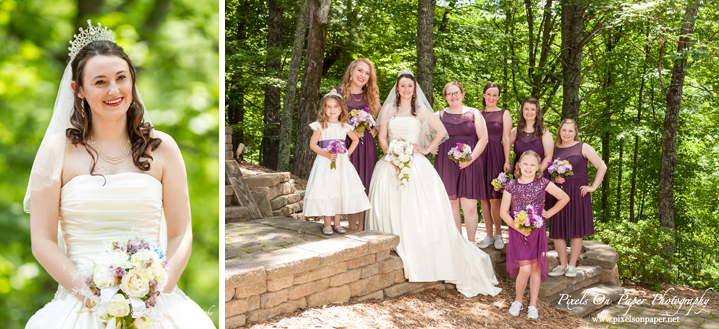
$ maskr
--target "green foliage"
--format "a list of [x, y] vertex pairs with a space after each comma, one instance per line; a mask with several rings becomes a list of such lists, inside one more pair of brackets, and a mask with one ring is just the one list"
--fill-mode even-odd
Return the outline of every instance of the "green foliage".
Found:
[[[166, 11], [155, 7], [161, 1], [137, 0], [133, 1], [104, 1], [91, 15], [78, 19], [85, 27], [87, 18], [113, 29], [118, 44], [123, 47], [133, 61], [138, 73], [137, 84], [155, 128], [167, 133], [176, 140], [182, 152], [187, 170], [192, 211], [193, 241], [192, 255], [178, 285], [210, 315], [217, 327], [219, 323], [218, 239], [219, 197], [218, 129], [219, 113], [218, 41], [219, 10], [217, 1], [172, 0]], [[73, 24], [78, 11], [78, 1], [62, 0], [57, 1], [39, 0], [24, 1], [0, 0], [0, 76], [0, 172], [4, 178], [0, 182], [0, 256], [0, 328], [22, 328], [30, 317], [53, 298], [58, 285], [36, 261], [31, 252], [29, 216], [22, 211], [22, 203], [32, 163], [50, 118], [59, 83], [66, 64], [69, 42], [76, 30]]]
[[589, 239], [601, 241], [615, 248], [619, 255], [618, 263], [620, 279], [626, 280], [647, 282], [658, 286], [659, 280], [669, 280], [673, 274], [669, 269], [669, 258], [661, 247], [672, 240], [670, 229], [659, 226], [658, 220], [642, 220], [635, 223], [627, 222], [595, 223], [596, 234]]

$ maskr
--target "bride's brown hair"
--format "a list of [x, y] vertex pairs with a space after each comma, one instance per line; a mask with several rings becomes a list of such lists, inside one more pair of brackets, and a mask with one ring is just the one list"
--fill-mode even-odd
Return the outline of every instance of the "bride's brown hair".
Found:
[[[122, 48], [113, 42], [101, 40], [92, 42], [82, 48], [71, 62], [72, 79], [75, 83], [75, 91], [83, 86], [82, 78], [85, 66], [92, 57], [100, 55], [105, 56], [117, 56], [127, 62], [132, 80], [132, 94], [133, 100], [127, 111], [127, 131], [129, 135], [133, 162], [136, 167], [143, 171], [148, 171], [151, 165], [149, 159], [153, 159], [150, 152], [155, 150], [161, 143], [161, 139], [149, 136], [153, 128], [148, 122], [144, 122], [143, 115], [145, 110], [138, 97], [135, 87], [135, 70], [131, 61]], [[92, 159], [90, 174], [94, 172], [97, 160], [96, 158], [97, 152], [88, 142], [92, 125], [92, 113], [89, 105], [85, 99], [78, 97], [77, 93], [74, 93], [74, 105], [70, 121], [73, 127], [66, 129], [66, 135], [74, 145], [79, 144], [83, 145]], [[142, 162], [139, 158], [146, 158]]]

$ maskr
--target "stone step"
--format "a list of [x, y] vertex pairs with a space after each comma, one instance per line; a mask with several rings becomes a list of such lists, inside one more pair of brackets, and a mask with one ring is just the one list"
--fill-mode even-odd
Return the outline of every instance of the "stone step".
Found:
[[273, 216], [276, 217], [287, 217], [295, 213], [302, 212], [303, 208], [303, 200], [302, 200], [292, 204], [289, 204], [277, 210], [272, 211]]
[[232, 204], [232, 196], [225, 196], [225, 207], [233, 205]]
[[225, 186], [225, 196], [232, 196], [234, 194], [234, 190], [233, 190], [231, 185], [229, 184], [229, 180], [228, 182]]
[[561, 296], [559, 300], [553, 303], [560, 309], [570, 312], [580, 317], [584, 317], [590, 314], [590, 313], [619, 300], [624, 291], [623, 287], [605, 283], [596, 284], [580, 289], [574, 291], [569, 294]]
[[250, 189], [261, 187], [272, 187], [278, 184], [289, 181], [291, 177], [289, 172], [283, 172], [281, 173], [272, 173], [262, 174], [251, 176], [245, 177], [245, 181]]
[[299, 201], [303, 200], [305, 192], [304, 190], [298, 190], [291, 194], [285, 195], [281, 195], [276, 197], [270, 201], [272, 210], [278, 210], [283, 207], [289, 204], [295, 203]]
[[[563, 276], [555, 277], [548, 277], [546, 281], [541, 283], [540, 288], [539, 297], [548, 302], [552, 303], [559, 300], [559, 294], [565, 294], [570, 293], [576, 290], [599, 282], [600, 276], [603, 270], [600, 266], [579, 266], [577, 269], [577, 276], [573, 278]], [[506, 269], [506, 262], [503, 261], [495, 266], [495, 272], [498, 277], [509, 280], [513, 280]]]
[[245, 207], [239, 206], [230, 206], [225, 208], [225, 222], [231, 222], [246, 221], [251, 219], [249, 209]]

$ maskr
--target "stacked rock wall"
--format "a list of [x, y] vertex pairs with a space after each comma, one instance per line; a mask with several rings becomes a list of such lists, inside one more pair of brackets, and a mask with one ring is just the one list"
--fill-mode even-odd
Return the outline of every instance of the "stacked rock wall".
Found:
[[402, 260], [396, 255], [390, 254], [390, 250], [398, 245], [399, 237], [391, 234], [373, 231], [366, 231], [310, 243], [270, 253], [236, 259], [226, 261], [225, 303], [226, 329], [245, 325], [247, 321], [260, 322], [281, 314], [291, 313], [296, 310], [336, 303], [394, 297], [407, 293], [413, 293], [428, 289], [453, 289], [455, 285], [438, 282], [424, 283], [410, 283], [405, 280]]

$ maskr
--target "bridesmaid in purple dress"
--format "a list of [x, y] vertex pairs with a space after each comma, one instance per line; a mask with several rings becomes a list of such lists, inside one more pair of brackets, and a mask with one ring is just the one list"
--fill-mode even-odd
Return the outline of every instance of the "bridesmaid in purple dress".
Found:
[[487, 237], [479, 244], [479, 248], [486, 248], [492, 243], [496, 249], [505, 248], [501, 233], [501, 219], [499, 214], [501, 194], [492, 188], [491, 181], [502, 172], [511, 170], [510, 159], [510, 142], [509, 137], [512, 126], [512, 118], [509, 111], [497, 108], [497, 103], [500, 93], [500, 87], [491, 81], [484, 87], [483, 96], [483, 104], [486, 109], [480, 112], [484, 117], [487, 127], [489, 142], [480, 158], [483, 168], [483, 172], [479, 181], [480, 185], [480, 193], [481, 207], [487, 233]]
[[[514, 223], [514, 215], [530, 206], [540, 212], [544, 220], [556, 214], [570, 201], [568, 195], [547, 179], [542, 177], [540, 169], [540, 158], [538, 154], [532, 151], [527, 151], [520, 154], [514, 173], [516, 178], [507, 183], [504, 190], [501, 208], [501, 216], [508, 226], [509, 239], [507, 247], [506, 260], [506, 267], [511, 277], [516, 278], [516, 297], [510, 308], [509, 313], [514, 316], [519, 315], [519, 311], [523, 308], [522, 302], [528, 279], [530, 283], [530, 301], [528, 311], [528, 317], [532, 319], [538, 319], [538, 311], [536, 307], [541, 281], [545, 281], [547, 277], [548, 266], [546, 224], [540, 226], [529, 233], [519, 230]], [[547, 193], [556, 197], [557, 201], [551, 209], [545, 210], [545, 197]]]
[[551, 179], [546, 170], [548, 166], [548, 162], [552, 160], [553, 152], [553, 138], [551, 134], [544, 124], [544, 120], [538, 100], [533, 97], [527, 97], [522, 103], [520, 110], [518, 125], [510, 133], [510, 143], [514, 148], [515, 158], [513, 162], [514, 167], [519, 160], [519, 156], [528, 150], [532, 150], [538, 154], [541, 160], [541, 170], [544, 174], [544, 178]]
[[[449, 107], [435, 113], [441, 120], [449, 135], [449, 139], [441, 144], [433, 153], [438, 154], [435, 158], [434, 166], [443, 182], [449, 196], [456, 226], [461, 234], [461, 225], [460, 204], [464, 214], [468, 240], [474, 243], [478, 224], [477, 201], [480, 195], [481, 161], [477, 161], [484, 150], [488, 140], [486, 127], [483, 117], [477, 109], [464, 106], [463, 101], [465, 93], [460, 83], [452, 80], [445, 85], [443, 95]], [[450, 149], [455, 147], [458, 142], [468, 145], [472, 148], [472, 161], [456, 163], [447, 156]]]
[[[342, 81], [342, 86], [333, 89], [343, 97], [349, 111], [356, 109], [367, 109], [376, 118], [381, 106], [379, 102], [379, 93], [375, 68], [372, 62], [364, 58], [359, 58], [350, 63], [345, 72]], [[349, 158], [358, 173], [368, 194], [370, 182], [375, 165], [378, 160], [377, 148], [374, 138], [377, 133], [377, 128], [365, 129], [363, 134], [352, 132], [359, 138], [360, 142], [355, 151]], [[350, 229], [364, 230], [365, 212], [348, 215], [348, 223]], [[346, 143], [351, 143], [348, 135]]]
[[[573, 175], [562, 178], [558, 177], [553, 179], [570, 197], [570, 203], [552, 219], [550, 225], [550, 237], [553, 241], [559, 256], [560, 264], [550, 272], [548, 276], [560, 276], [575, 277], [577, 273], [576, 265], [582, 246], [583, 237], [594, 234], [592, 207], [590, 194], [596, 190], [601, 183], [607, 170], [606, 165], [591, 146], [579, 141], [577, 123], [571, 119], [566, 119], [561, 122], [558, 131], [558, 137], [555, 143], [554, 154], [555, 159], [567, 160], [572, 166]], [[588, 174], [588, 162], [598, 169], [593, 184], [588, 186], [589, 179]], [[571, 252], [569, 262], [567, 263], [565, 239], [571, 239]]]

